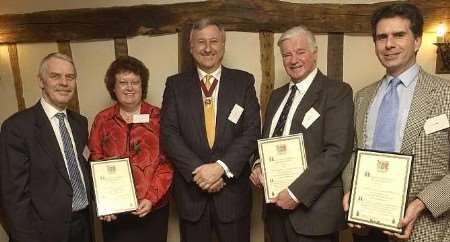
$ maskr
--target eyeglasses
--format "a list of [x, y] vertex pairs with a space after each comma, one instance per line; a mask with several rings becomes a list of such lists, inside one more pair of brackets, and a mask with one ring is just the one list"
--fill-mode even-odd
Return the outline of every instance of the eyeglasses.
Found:
[[132, 88], [141, 86], [141, 81], [119, 81], [118, 84], [120, 88], [127, 88], [129, 86], [134, 87]]

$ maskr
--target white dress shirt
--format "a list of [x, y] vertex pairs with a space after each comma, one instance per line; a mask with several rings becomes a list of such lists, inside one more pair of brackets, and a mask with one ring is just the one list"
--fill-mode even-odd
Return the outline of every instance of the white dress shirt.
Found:
[[[64, 153], [64, 147], [59, 127], [59, 121], [57, 117], [55, 115], [58, 113], [64, 113], [65, 115], [64, 121], [67, 129], [70, 136], [72, 146], [75, 153], [75, 156], [80, 174], [82, 174], [83, 174], [80, 166], [77, 154], [78, 154], [74, 139], [72, 133], [71, 127], [69, 122], [68, 122], [66, 109], [60, 111], [48, 103], [46, 101], [44, 98], [41, 98], [40, 101], [45, 113], [48, 118], [50, 122], [57, 140], [61, 153], [62, 156], [64, 160], [67, 172], [69, 175], [67, 160]], [[81, 177], [84, 187], [85, 183], [83, 175], [81, 175]]]
[[[289, 84], [289, 90], [290, 90], [293, 85], [297, 86], [296, 92], [286, 120], [286, 121], [282, 136], [290, 135], [290, 131], [294, 114], [304, 95], [307, 91], [312, 83], [317, 74], [318, 70], [316, 67], [306, 78], [299, 82], [295, 83], [292, 80]], [[271, 123], [270, 130], [270, 137], [272, 137], [274, 130], [281, 115], [283, 109], [286, 103], [291, 91], [289, 91], [288, 91], [285, 96], [274, 116]], [[295, 195], [291, 192], [288, 187], [287, 190], [292, 199], [298, 203], [299, 201]]]

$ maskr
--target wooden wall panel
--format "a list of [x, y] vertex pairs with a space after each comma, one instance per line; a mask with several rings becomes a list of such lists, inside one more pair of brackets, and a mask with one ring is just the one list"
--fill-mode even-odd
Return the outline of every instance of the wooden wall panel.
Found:
[[10, 44], [8, 47], [11, 68], [14, 80], [14, 85], [16, 94], [16, 98], [19, 112], [20, 111], [26, 109], [25, 102], [25, 101], [23, 93], [23, 87], [18, 57], [17, 46], [16, 44]]

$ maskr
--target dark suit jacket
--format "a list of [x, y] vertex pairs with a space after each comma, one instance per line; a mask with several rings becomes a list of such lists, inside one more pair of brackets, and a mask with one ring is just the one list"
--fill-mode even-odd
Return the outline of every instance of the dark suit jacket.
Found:
[[[254, 77], [248, 73], [223, 67], [219, 87], [217, 110], [215, 142], [211, 150], [207, 141], [200, 83], [197, 71], [193, 71], [172, 76], [167, 79], [163, 100], [161, 122], [161, 141], [166, 153], [174, 163], [176, 170], [173, 180], [173, 192], [181, 218], [191, 221], [197, 221], [202, 214], [207, 201], [213, 201], [217, 211], [219, 219], [224, 222], [228, 222], [249, 214], [251, 203], [251, 192], [249, 184], [249, 159], [257, 146], [256, 141], [260, 132], [260, 118], [259, 107], [254, 88]], [[226, 181], [227, 185], [218, 193], [210, 194], [201, 190], [192, 179], [192, 171], [199, 166], [206, 163], [213, 162], [220, 159], [225, 163], [234, 175], [232, 179]], [[245, 108], [236, 125], [227, 119], [229, 115], [235, 104]]]
[[[302, 204], [289, 213], [290, 222], [297, 233], [305, 235], [322, 235], [334, 232], [342, 228], [345, 224], [342, 203], [343, 190], [340, 175], [351, 155], [353, 143], [353, 111], [352, 90], [350, 86], [343, 82], [330, 80], [319, 71], [296, 109], [291, 125], [290, 134], [303, 133], [308, 168], [288, 187]], [[289, 90], [289, 83], [273, 91], [268, 104], [263, 130], [263, 137], [268, 137], [270, 133], [270, 127], [274, 116], [282, 101]], [[303, 127], [302, 122], [305, 115], [313, 107], [321, 116], [307, 128]]]
[[[69, 231], [72, 209], [72, 187], [60, 148], [50, 122], [39, 101], [35, 106], [13, 115], [3, 123], [0, 135], [1, 144], [0, 148], [1, 196], [9, 227], [9, 233], [11, 241], [26, 242], [54, 242], [65, 241]], [[76, 113], [67, 110], [68, 119], [72, 130], [88, 194], [90, 193], [90, 188], [87, 168], [88, 164], [82, 154], [87, 142], [88, 131], [86, 118]]]

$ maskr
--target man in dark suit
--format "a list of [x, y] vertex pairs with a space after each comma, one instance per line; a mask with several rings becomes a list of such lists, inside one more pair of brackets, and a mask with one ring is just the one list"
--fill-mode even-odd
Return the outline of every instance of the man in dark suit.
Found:
[[[353, 113], [352, 90], [350, 86], [344, 82], [330, 80], [319, 71], [316, 66], [317, 54], [317, 47], [315, 39], [312, 33], [304, 27], [299, 26], [290, 29], [282, 34], [278, 42], [280, 48], [285, 70], [291, 79], [289, 83], [273, 91], [268, 104], [263, 130], [263, 138], [303, 133], [306, 154], [307, 168], [302, 174], [265, 207], [265, 217], [269, 232], [272, 241], [281, 242], [338, 241], [338, 231], [345, 226], [344, 211], [339, 205], [343, 195], [343, 190], [340, 175], [351, 154], [353, 142]], [[263, 183], [260, 165], [256, 161], [250, 178], [255, 185], [261, 187]]]
[[0, 148], [1, 196], [9, 229], [10, 241], [19, 242], [91, 242], [88, 209], [89, 180], [87, 174], [87, 163], [82, 153], [86, 146], [88, 129], [86, 118], [65, 108], [73, 95], [76, 85], [76, 72], [72, 60], [68, 57], [59, 53], [53, 53], [42, 59], [39, 71], [39, 85], [42, 90], [42, 97], [38, 103], [32, 107], [13, 115], [2, 124], [0, 136]]
[[250, 173], [249, 160], [256, 147], [256, 141], [260, 132], [260, 124], [259, 107], [254, 88], [254, 77], [247, 72], [226, 68], [221, 65], [225, 46], [225, 32], [221, 26], [207, 19], [203, 19], [193, 25], [190, 37], [191, 51], [196, 63], [196, 69], [169, 77], [167, 81], [163, 99], [161, 127], [161, 141], [166, 152], [176, 167], [173, 182], [173, 191], [180, 217], [181, 238], [183, 242], [210, 242], [213, 228], [221, 242], [249, 242], [251, 193], [248, 177]]

